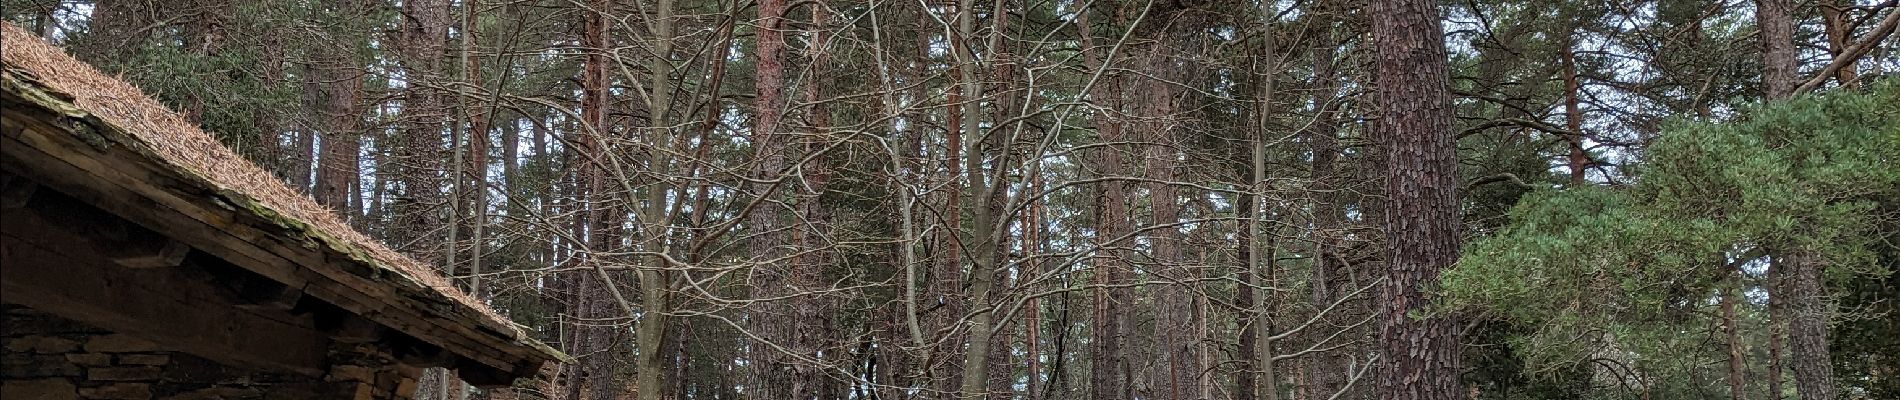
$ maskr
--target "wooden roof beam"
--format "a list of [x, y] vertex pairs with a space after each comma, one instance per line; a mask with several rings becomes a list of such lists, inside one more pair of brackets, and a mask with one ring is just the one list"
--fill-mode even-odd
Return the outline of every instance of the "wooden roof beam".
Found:
[[171, 349], [176, 349], [224, 363], [313, 376], [321, 375], [329, 339], [314, 327], [308, 316], [240, 309], [231, 303], [232, 294], [211, 274], [199, 268], [127, 268], [107, 258], [101, 244], [85, 236], [70, 219], [98, 218], [81, 207], [68, 207], [72, 199], [42, 190], [22, 207], [0, 210], [0, 262], [8, 266], [0, 271], [0, 286], [6, 302], [24, 305], [103, 328], [140, 337]]

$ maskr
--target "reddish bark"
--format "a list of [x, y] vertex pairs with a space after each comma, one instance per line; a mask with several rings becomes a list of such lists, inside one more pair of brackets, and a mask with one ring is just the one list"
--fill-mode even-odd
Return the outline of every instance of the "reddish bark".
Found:
[[1450, 317], [1426, 315], [1430, 301], [1426, 294], [1437, 282], [1441, 271], [1454, 263], [1458, 257], [1460, 224], [1456, 153], [1443, 31], [1440, 26], [1437, 2], [1426, 0], [1385, 0], [1372, 2], [1371, 13], [1379, 76], [1376, 95], [1383, 112], [1375, 128], [1386, 155], [1386, 278], [1381, 287], [1381, 371], [1378, 380], [1382, 400], [1454, 399], [1465, 395], [1458, 380], [1461, 367], [1459, 332]]

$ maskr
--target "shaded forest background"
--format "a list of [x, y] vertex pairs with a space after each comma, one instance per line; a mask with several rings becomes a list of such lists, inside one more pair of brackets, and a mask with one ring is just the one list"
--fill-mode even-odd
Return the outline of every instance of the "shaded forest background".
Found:
[[676, 399], [1446, 399], [1900, 398], [1900, 159], [1900, 46], [1890, 36], [1900, 18], [1894, 0], [1248, 1], [943, 0], [0, 0], [5, 18], [138, 85], [364, 231], [436, 267], [474, 295], [577, 359], [547, 381], [499, 391], [473, 391], [435, 370], [423, 398]]

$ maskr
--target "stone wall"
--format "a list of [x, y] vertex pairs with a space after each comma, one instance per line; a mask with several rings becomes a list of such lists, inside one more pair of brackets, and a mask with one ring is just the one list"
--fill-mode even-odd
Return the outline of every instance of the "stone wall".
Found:
[[352, 346], [339, 354], [358, 361], [332, 367], [323, 379], [234, 368], [185, 353], [167, 350], [157, 345], [126, 334], [115, 333], [25, 307], [0, 304], [0, 383], [0, 400], [97, 400], [138, 399], [186, 400], [207, 399], [297, 399], [330, 398], [360, 400], [407, 399], [416, 386], [414, 369], [394, 364], [371, 346]]

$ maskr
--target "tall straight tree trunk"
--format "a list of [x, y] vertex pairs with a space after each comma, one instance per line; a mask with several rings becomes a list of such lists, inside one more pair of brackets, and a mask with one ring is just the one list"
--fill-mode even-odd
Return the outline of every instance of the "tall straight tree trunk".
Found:
[[[483, 99], [472, 92], [460, 97], [462, 119], [466, 121], [467, 132], [464, 136], [467, 144], [466, 191], [470, 197], [468, 211], [471, 215], [468, 225], [470, 230], [468, 268], [469, 273], [468, 284], [469, 293], [480, 300], [482, 294], [484, 250], [483, 239], [487, 218], [487, 185], [489, 181], [488, 166], [489, 152], [490, 110]], [[469, 87], [486, 88], [483, 77], [481, 61], [474, 54], [479, 32], [476, 13], [482, 6], [479, 0], [467, 0], [463, 5], [459, 52], [462, 69], [461, 81]]]
[[[1195, 318], [1199, 300], [1199, 270], [1186, 267], [1179, 248], [1181, 237], [1179, 227], [1171, 226], [1178, 222], [1180, 209], [1176, 185], [1176, 155], [1173, 136], [1176, 91], [1171, 83], [1151, 79], [1144, 81], [1141, 104], [1145, 130], [1150, 134], [1145, 154], [1149, 195], [1152, 211], [1149, 231], [1150, 257], [1156, 264], [1152, 269], [1161, 280], [1171, 281], [1157, 288], [1156, 331], [1161, 367], [1156, 369], [1156, 390], [1170, 399], [1192, 399], [1200, 396], [1201, 346], [1203, 339], [1195, 328], [1203, 322]], [[1162, 50], [1168, 47], [1157, 45], [1150, 53], [1145, 66], [1153, 76], [1174, 78], [1179, 74], [1171, 70], [1177, 68]]]
[[583, 395], [597, 399], [615, 389], [610, 383], [613, 366], [612, 352], [605, 346], [614, 330], [600, 325], [598, 319], [607, 316], [600, 304], [606, 301], [607, 291], [616, 289], [602, 278], [611, 277], [592, 270], [600, 261], [598, 252], [604, 251], [607, 233], [602, 231], [607, 194], [602, 191], [605, 172], [601, 158], [606, 152], [608, 88], [607, 62], [609, 17], [614, 12], [611, 1], [595, 0], [582, 7], [582, 45], [585, 52], [581, 74], [580, 125], [567, 152], [572, 194], [566, 211], [572, 216], [570, 229], [575, 242], [569, 244], [574, 254], [567, 259], [570, 266], [577, 269], [566, 276], [573, 298], [568, 304], [570, 313], [583, 320], [573, 328], [571, 354], [584, 354], [577, 364], [568, 367], [568, 379], [563, 389], [569, 400], [581, 400]]
[[[1131, 273], [1126, 250], [1110, 249], [1095, 261], [1095, 286], [1094, 324], [1090, 350], [1092, 399], [1128, 399], [1131, 388], [1126, 359], [1121, 343], [1128, 331], [1124, 319], [1134, 300], [1132, 287], [1115, 287], [1129, 283]], [[1127, 193], [1124, 182], [1111, 181], [1103, 183], [1096, 201], [1098, 217], [1097, 244], [1112, 248], [1131, 246], [1123, 237], [1132, 233], [1125, 204]], [[1120, 175], [1124, 169], [1119, 149], [1112, 146], [1099, 151], [1100, 175], [1107, 176]], [[1120, 141], [1119, 129], [1102, 124], [1100, 128], [1105, 142]]]
[[[794, 231], [797, 236], [795, 243], [802, 253], [794, 263], [796, 279], [804, 288], [814, 290], [822, 289], [823, 271], [837, 261], [837, 252], [830, 248], [833, 208], [822, 198], [829, 189], [831, 173], [828, 154], [822, 152], [837, 138], [832, 135], [831, 108], [824, 102], [827, 95], [826, 84], [815, 81], [802, 86], [804, 102], [808, 104], [805, 119], [812, 132], [804, 137], [802, 153], [807, 161], [800, 177], [803, 183], [797, 206], [802, 226]], [[834, 296], [822, 295], [801, 299], [795, 316], [804, 330], [798, 340], [805, 343], [812, 357], [834, 365], [844, 364], [846, 356], [839, 330], [840, 320]], [[828, 9], [830, 5], [820, 0], [810, 6], [809, 46], [806, 50], [812, 78], [831, 76], [829, 49], [831, 37]], [[843, 390], [838, 379], [818, 378], [811, 392], [821, 399], [842, 398]], [[821, 373], [814, 372], [810, 377], [822, 377]]]
[[[1829, 313], [1822, 278], [1824, 260], [1812, 251], [1797, 246], [1781, 256], [1773, 270], [1782, 273], [1775, 291], [1769, 296], [1785, 300], [1777, 322], [1787, 324], [1788, 363], [1795, 376], [1796, 389], [1803, 400], [1833, 400], [1837, 391], [1832, 369], [1828, 339]], [[1763, 64], [1764, 98], [1771, 101], [1787, 99], [1799, 84], [1796, 75], [1797, 65], [1791, 0], [1758, 0], [1755, 18], [1760, 30]]]
[[[356, 211], [351, 209], [351, 189], [359, 176], [360, 126], [361, 119], [357, 107], [362, 91], [362, 67], [351, 42], [344, 42], [318, 48], [321, 56], [311, 64], [306, 87], [318, 91], [312, 98], [316, 101], [321, 136], [320, 151], [312, 195], [319, 202], [346, 216], [354, 215]], [[307, 130], [303, 135], [314, 135]]]
[[[639, 400], [659, 400], [667, 393], [666, 377], [671, 373], [666, 367], [670, 355], [678, 351], [683, 358], [683, 342], [676, 343], [668, 334], [673, 323], [669, 313], [674, 310], [670, 293], [674, 285], [667, 260], [657, 257], [642, 257], [648, 267], [635, 272], [640, 288], [642, 311], [635, 327], [635, 340], [639, 350], [635, 362], [635, 390]], [[660, 0], [655, 4], [657, 15], [648, 25], [652, 36], [657, 39], [656, 54], [648, 65], [650, 94], [647, 105], [651, 119], [648, 140], [656, 146], [672, 143], [673, 115], [671, 109], [673, 90], [671, 84], [675, 5], [673, 0]], [[669, 224], [664, 223], [669, 203], [678, 206], [685, 199], [667, 199], [683, 195], [684, 186], [656, 185], [647, 189], [647, 199], [628, 205], [639, 210], [640, 238], [668, 237], [663, 239], [642, 241], [647, 250], [659, 254], [669, 254], [673, 248]], [[655, 151], [649, 153], [648, 170], [661, 174], [670, 174], [675, 167], [669, 152]], [[699, 262], [696, 257], [690, 262]]]
[[[443, 129], [447, 128], [454, 137], [449, 147], [460, 157], [460, 125], [448, 125], [448, 93], [436, 88], [450, 82], [442, 61], [448, 46], [448, 0], [405, 0], [401, 9], [403, 13], [398, 53], [406, 83], [401, 111], [402, 132], [395, 150], [395, 163], [403, 188], [395, 200], [395, 224], [391, 224], [391, 239], [408, 254], [427, 264], [435, 264], [449, 277], [457, 276], [454, 243], [459, 226], [454, 219], [460, 212], [456, 207], [458, 184], [450, 184], [447, 227], [442, 225], [434, 203], [443, 195], [443, 180], [436, 175], [443, 172]], [[442, 368], [431, 368], [424, 376], [416, 394], [420, 398], [449, 398], [455, 384], [452, 375]], [[454, 159], [450, 182], [460, 182], [460, 159]], [[436, 238], [439, 227], [447, 234], [447, 242]]]
[[[1011, 223], [1022, 221], [1009, 205], [1014, 204], [1010, 199], [1012, 175], [1039, 174], [1040, 170], [1032, 166], [1025, 172], [1009, 171], [1014, 168], [992, 167], [991, 178], [982, 189], [988, 191], [988, 205], [982, 209], [987, 215], [981, 218], [991, 222], [982, 233], [990, 261], [985, 269], [991, 272], [992, 290], [984, 295], [986, 305], [994, 308], [981, 317], [991, 330], [988, 340], [986, 374], [988, 399], [1011, 400], [1018, 391], [1013, 360], [1017, 354], [1014, 344], [1017, 338], [1012, 332], [1016, 329], [1030, 330], [1035, 327], [1022, 324], [1022, 320], [997, 319], [1000, 313], [1028, 312], [1020, 309], [1002, 308], [1014, 304], [1013, 295], [1022, 292], [1021, 283], [1034, 272], [1023, 271], [1027, 264], [1009, 264], [1013, 245]], [[989, 75], [963, 88], [971, 93], [989, 93], [991, 124], [1010, 128], [989, 130], [984, 147], [990, 152], [994, 165], [1016, 165], [1009, 161], [1016, 155], [1013, 140], [1025, 136], [1021, 125], [1008, 122], [1021, 111], [1023, 101], [1018, 93], [1021, 77], [1015, 72], [1018, 64], [1012, 54], [1016, 53], [1004, 39], [1011, 34], [1010, 15], [1012, 4], [1010, 0], [992, 0], [984, 53], [987, 61], [971, 71], [989, 71]], [[1030, 177], [1024, 176], [1022, 190], [1031, 190]], [[971, 121], [973, 126], [987, 125]], [[980, 137], [984, 131], [975, 129]], [[1036, 160], [1023, 160], [1032, 164]]]
[[1794, 36], [1795, 23], [1792, 16], [1793, 0], [1756, 0], [1755, 20], [1759, 29], [1759, 38], [1762, 51], [1763, 69], [1762, 74], [1764, 97], [1770, 100], [1777, 100], [1789, 97], [1799, 83], [1796, 76], [1797, 63]]
[[[1795, 64], [1793, 44], [1790, 0], [1756, 0], [1755, 18], [1759, 30], [1758, 37], [1763, 65], [1762, 77], [1764, 98], [1772, 100], [1784, 98], [1792, 94]], [[1773, 399], [1781, 399], [1783, 379], [1786, 369], [1784, 362], [1785, 339], [1788, 332], [1788, 297], [1784, 290], [1788, 267], [1777, 261], [1769, 270], [1770, 316], [1770, 336], [1767, 381]]]
[[1564, 71], [1566, 130], [1569, 131], [1565, 138], [1568, 146], [1569, 187], [1578, 187], [1586, 183], [1586, 171], [1589, 161], [1584, 145], [1584, 139], [1581, 122], [1583, 116], [1579, 106], [1580, 89], [1575, 49], [1565, 47], [1562, 61]]
[[[569, 173], [565, 180], [566, 185], [552, 185], [562, 189], [555, 196], [562, 199], [557, 210], [568, 214], [567, 227], [570, 239], [554, 252], [558, 257], [559, 263], [570, 269], [584, 268], [582, 257], [583, 244], [589, 219], [581, 201], [586, 192], [583, 188], [584, 176], [582, 157], [571, 151], [563, 153]], [[592, 281], [591, 274], [576, 271], [556, 276], [556, 289], [561, 298], [560, 304], [564, 306], [560, 336], [563, 352], [570, 354], [584, 354], [591, 355], [586, 343], [592, 331], [578, 319], [587, 315], [587, 305], [586, 286]], [[575, 363], [567, 363], [560, 366], [562, 370], [556, 400], [582, 400], [585, 370], [583, 364], [589, 359], [581, 358]]]
[[437, 87], [444, 84], [442, 64], [445, 52], [450, 15], [450, 3], [446, 0], [409, 0], [402, 3], [403, 14], [398, 55], [407, 85], [401, 110], [402, 131], [396, 151], [397, 178], [402, 184], [402, 189], [394, 202], [395, 212], [391, 241], [411, 255], [426, 262], [438, 262], [439, 240], [434, 239], [434, 230], [440, 226], [434, 204], [441, 195], [442, 183], [438, 175], [442, 168], [442, 136], [449, 110], [443, 104], [445, 96]]
[[1371, 13], [1379, 76], [1375, 93], [1382, 111], [1377, 125], [1380, 143], [1387, 153], [1385, 190], [1386, 278], [1381, 286], [1380, 342], [1382, 371], [1378, 379], [1382, 399], [1395, 400], [1457, 399], [1465, 394], [1460, 390], [1461, 352], [1457, 325], [1447, 316], [1424, 316], [1431, 301], [1426, 295], [1437, 283], [1441, 271], [1456, 262], [1460, 245], [1457, 164], [1444, 37], [1439, 21], [1438, 2], [1430, 0], [1381, 0], [1372, 2]]
[[1780, 282], [1782, 273], [1776, 270], [1783, 268], [1770, 264], [1766, 281], [1767, 290], [1770, 294], [1768, 305], [1769, 315], [1769, 354], [1767, 362], [1767, 370], [1763, 377], [1767, 381], [1771, 399], [1778, 400], [1783, 398], [1783, 387], [1786, 369], [1783, 362], [1786, 338], [1786, 317], [1785, 313], [1786, 303]]
[[[1308, 50], [1314, 59], [1318, 94], [1316, 119], [1309, 131], [1312, 155], [1312, 178], [1318, 193], [1314, 194], [1314, 229], [1317, 233], [1317, 258], [1314, 262], [1313, 289], [1310, 304], [1315, 310], [1323, 310], [1352, 288], [1342, 287], [1345, 282], [1341, 242], [1346, 235], [1344, 231], [1345, 217], [1339, 193], [1348, 189], [1338, 167], [1340, 148], [1338, 134], [1340, 123], [1338, 93], [1341, 87], [1337, 57], [1337, 39], [1332, 32], [1330, 19], [1323, 26], [1314, 46]], [[1348, 351], [1314, 353], [1310, 358], [1311, 384], [1308, 399], [1328, 399], [1345, 388], [1345, 377], [1348, 373], [1342, 354]], [[1348, 320], [1341, 316], [1342, 310], [1336, 310], [1321, 319], [1330, 323]], [[1318, 340], [1326, 339], [1332, 332], [1316, 332], [1312, 335]]]
[[[1258, 304], [1256, 287], [1260, 285], [1251, 263], [1255, 249], [1254, 219], [1257, 215], [1253, 207], [1255, 195], [1250, 189], [1238, 195], [1237, 220], [1238, 227], [1236, 260], [1241, 264], [1236, 273], [1236, 278], [1240, 283], [1235, 295], [1235, 308], [1237, 312], [1238, 335], [1234, 396], [1234, 400], [1257, 400], [1259, 392], [1259, 363], [1257, 359], [1261, 320], [1257, 311]], [[1252, 177], [1249, 168], [1239, 170], [1243, 176]]]
[[1794, 372], [1796, 388], [1802, 400], [1835, 400], [1839, 389], [1834, 379], [1829, 347], [1829, 327], [1830, 313], [1822, 279], [1823, 259], [1810, 249], [1798, 248], [1777, 260], [1783, 264], [1776, 269], [1785, 273], [1779, 292], [1770, 295], [1785, 297], [1783, 312], [1786, 316], [1789, 365]]
[[[967, 101], [961, 88], [962, 70], [970, 67], [952, 61], [950, 68], [950, 88], [946, 91], [945, 118], [944, 176], [951, 177], [953, 183], [945, 185], [941, 227], [931, 282], [930, 298], [940, 303], [939, 309], [933, 312], [930, 328], [936, 332], [951, 333], [950, 337], [940, 338], [932, 360], [949, 360], [940, 365], [926, 365], [935, 381], [938, 390], [947, 393], [957, 393], [964, 371], [963, 366], [957, 362], [964, 358], [965, 348], [954, 326], [963, 316], [967, 306], [962, 264], [966, 246], [962, 239], [963, 186], [956, 183], [963, 174], [964, 140], [962, 127], [965, 116], [961, 104]], [[953, 53], [961, 53], [965, 42], [950, 38]]]
[[[1728, 288], [1726, 284], [1721, 289], [1719, 306], [1722, 314], [1722, 326], [1725, 336], [1728, 353], [1727, 364], [1728, 368], [1727, 383], [1730, 387], [1731, 400], [1744, 400], [1746, 389], [1746, 384], [1743, 378], [1744, 367], [1743, 350], [1744, 345], [1740, 337], [1735, 307], [1735, 298], [1738, 294], [1736, 289]], [[1731, 271], [1723, 271], [1724, 281], [1739, 284], [1736, 274]]]
[[753, 298], [776, 298], [751, 306], [747, 327], [761, 342], [749, 346], [748, 387], [755, 399], [805, 399], [814, 396], [821, 376], [814, 366], [799, 359], [816, 354], [807, 341], [811, 327], [796, 317], [810, 306], [808, 296], [775, 299], [810, 289], [800, 278], [806, 275], [780, 258], [785, 253], [786, 235], [780, 231], [780, 184], [765, 181], [785, 178], [787, 133], [782, 132], [781, 118], [785, 110], [785, 56], [788, 3], [783, 0], [761, 0], [757, 6], [755, 66], [755, 115], [751, 139], [755, 162], [750, 172], [753, 178], [761, 181], [750, 185], [751, 195], [762, 197], [748, 217], [750, 256], [761, 262], [752, 267]]
[[964, 179], [971, 203], [971, 227], [963, 238], [969, 261], [969, 286], [966, 306], [968, 331], [961, 380], [956, 392], [961, 399], [985, 398], [990, 386], [990, 368], [997, 360], [992, 358], [992, 348], [997, 342], [993, 334], [1001, 330], [997, 319], [996, 285], [1004, 276], [999, 267], [1008, 256], [1002, 243], [1010, 220], [1002, 214], [1007, 200], [1008, 176], [1003, 167], [985, 168], [985, 164], [1007, 165], [1010, 157], [1004, 135], [983, 135], [981, 106], [984, 98], [984, 82], [977, 77], [982, 68], [974, 48], [976, 11], [974, 0], [960, 0], [956, 22], [956, 31], [951, 43], [962, 43], [951, 50], [956, 62], [957, 85], [951, 90], [960, 90], [963, 103], [950, 105], [961, 109], [961, 125], [951, 129], [960, 129], [965, 140]]
[[[258, 164], [288, 183], [293, 181], [290, 168], [291, 160], [286, 160], [282, 143], [284, 125], [280, 121], [285, 116], [261, 109], [254, 112], [252, 116], [257, 132]], [[274, 27], [266, 26], [266, 34], [258, 48], [252, 49], [261, 54], [260, 64], [262, 85], [269, 90], [276, 90], [285, 83], [286, 75], [285, 65], [287, 60], [285, 52], [281, 45], [282, 42]]]
[[[304, 192], [314, 194], [312, 170], [318, 166], [318, 157], [316, 146], [316, 138], [325, 130], [319, 126], [327, 123], [322, 115], [304, 117], [308, 119], [317, 119], [302, 124], [294, 131], [295, 139], [291, 148], [290, 160], [284, 168], [292, 187]], [[320, 96], [321, 89], [316, 89], [318, 80], [307, 78], [304, 86], [307, 96]], [[323, 101], [311, 99], [305, 102], [307, 109], [322, 114], [321, 107], [313, 104]], [[380, 178], [377, 183], [382, 184]]]
[[[1251, 246], [1257, 246], [1248, 253], [1247, 266], [1258, 277], [1261, 287], [1272, 288], [1279, 283], [1274, 257], [1276, 240], [1269, 225], [1264, 220], [1272, 215], [1267, 202], [1267, 146], [1276, 81], [1277, 65], [1277, 44], [1272, 33], [1278, 7], [1270, 3], [1262, 3], [1258, 14], [1261, 19], [1261, 51], [1266, 66], [1255, 88], [1258, 92], [1252, 117], [1251, 164], [1247, 169], [1251, 174], [1248, 189], [1253, 194], [1251, 203], [1245, 205], [1253, 216], [1245, 228], [1252, 237]], [[1259, 387], [1247, 389], [1256, 391], [1267, 400], [1280, 400], [1280, 379], [1274, 356], [1275, 314], [1278, 303], [1276, 293], [1271, 290], [1261, 290], [1258, 307], [1245, 312], [1254, 313], [1256, 327], [1252, 332], [1255, 345], [1252, 353], [1245, 354], [1260, 372]]]
[[[1133, 301], [1131, 288], [1114, 286], [1126, 284], [1131, 274], [1126, 252], [1115, 248], [1130, 246], [1122, 237], [1133, 233], [1127, 221], [1126, 196], [1126, 182], [1118, 179], [1102, 182], [1094, 203], [1096, 230], [1095, 245], [1104, 247], [1093, 261], [1093, 314], [1089, 355], [1090, 398], [1097, 400], [1121, 400], [1130, 398], [1131, 382], [1121, 342], [1127, 331], [1123, 317], [1128, 305], [1121, 303]], [[1120, 176], [1125, 170], [1119, 146], [1114, 144], [1123, 140], [1121, 120], [1107, 113], [1096, 113], [1091, 117], [1103, 146], [1094, 151], [1096, 176]], [[1077, 11], [1076, 24], [1081, 40], [1085, 64], [1096, 70], [1106, 69], [1112, 60], [1107, 59], [1093, 37], [1089, 15], [1093, 10], [1089, 7]], [[1109, 110], [1118, 110], [1121, 106], [1118, 77], [1105, 75], [1093, 92], [1088, 94], [1091, 102]]]
[[[1031, 297], [1026, 301], [1023, 322], [1026, 365], [1026, 386], [1025, 399], [1034, 400], [1039, 398], [1043, 386], [1040, 344], [1040, 332], [1042, 328], [1042, 308], [1040, 304], [1040, 297]], [[1039, 256], [1044, 248], [1042, 213], [1043, 203], [1039, 200], [1031, 199], [1023, 219], [1022, 255], [1027, 258], [1023, 264], [1024, 276], [1036, 277], [1044, 273]], [[1045, 189], [1041, 183], [1042, 172], [1038, 161], [1038, 166], [1032, 167], [1025, 192], [1037, 193]], [[1036, 293], [1040, 285], [1024, 284], [1021, 289], [1029, 293]]]
[[[449, 127], [451, 156], [449, 178], [447, 235], [442, 252], [444, 259], [444, 270], [451, 279], [460, 274], [458, 270], [462, 239], [458, 236], [466, 226], [472, 226], [474, 232], [481, 232], [481, 214], [486, 204], [480, 201], [465, 203], [471, 190], [478, 193], [484, 191], [479, 185], [470, 185], [469, 174], [477, 174], [485, 182], [485, 161], [465, 165], [465, 160], [485, 160], [483, 156], [470, 157], [470, 153], [485, 155], [485, 127], [480, 117], [473, 115], [475, 108], [468, 93], [446, 92], [437, 100], [443, 102], [444, 111], [448, 112], [447, 98], [452, 95], [455, 100], [454, 118]], [[474, 11], [478, 5], [463, 2], [463, 23], [459, 29], [460, 44], [458, 51], [459, 83], [475, 87], [482, 87], [477, 80], [480, 74], [478, 65], [473, 62], [472, 54]], [[453, 369], [431, 369], [424, 379], [434, 375], [439, 382], [438, 399], [457, 400], [463, 399], [465, 387]], [[470, 258], [468, 276], [463, 287], [479, 299], [481, 247], [477, 236], [471, 243], [477, 243]], [[476, 218], [471, 221], [466, 216], [470, 208], [475, 209]], [[418, 394], [427, 390], [426, 385]]]

